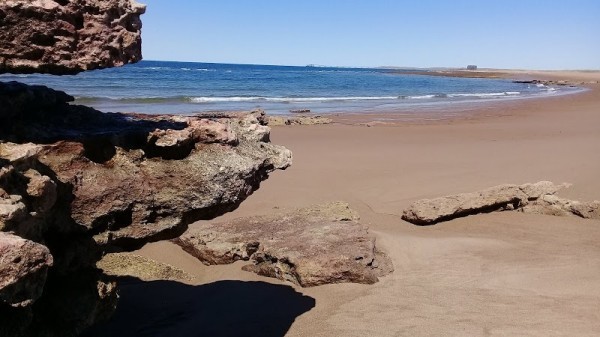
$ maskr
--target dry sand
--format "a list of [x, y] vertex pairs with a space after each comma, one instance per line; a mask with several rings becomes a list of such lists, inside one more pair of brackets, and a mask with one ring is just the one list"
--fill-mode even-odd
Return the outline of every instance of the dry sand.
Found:
[[[240, 264], [206, 267], [169, 242], [151, 243], [136, 253], [183, 269], [197, 278], [193, 286], [170, 281], [163, 283], [124, 283], [121, 307], [112, 325], [112, 336], [363, 336], [600, 336], [600, 221], [515, 213], [496, 213], [473, 216], [428, 227], [413, 226], [400, 218], [403, 209], [413, 200], [476, 190], [504, 183], [518, 184], [543, 180], [573, 183], [573, 187], [558, 194], [572, 199], [585, 200], [600, 199], [600, 85], [589, 85], [591, 90], [580, 94], [536, 100], [515, 101], [482, 107], [462, 119], [433, 123], [400, 123], [370, 127], [359, 125], [373, 116], [356, 116], [327, 125], [272, 128], [272, 142], [286, 146], [294, 152], [294, 165], [286, 171], [274, 173], [239, 209], [218, 219], [269, 213], [275, 208], [295, 208], [321, 202], [344, 200], [360, 213], [362, 220], [377, 235], [379, 247], [388, 252], [395, 266], [395, 272], [374, 285], [340, 284], [305, 289], [241, 271]], [[515, 75], [578, 80], [600, 80], [598, 73], [553, 72]]]

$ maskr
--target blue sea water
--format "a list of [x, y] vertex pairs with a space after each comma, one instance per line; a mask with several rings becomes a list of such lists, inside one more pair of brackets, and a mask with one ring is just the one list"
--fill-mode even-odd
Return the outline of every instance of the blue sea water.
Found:
[[174, 113], [188, 114], [202, 112], [242, 110], [261, 108], [272, 114], [286, 114], [293, 110], [308, 110], [318, 114], [335, 113], [405, 111], [416, 111], [433, 107], [438, 110], [451, 104], [513, 99], [557, 94], [569, 88], [554, 88], [541, 85], [517, 83], [504, 79], [487, 79], [459, 78], [404, 74], [398, 70], [374, 68], [356, 68], [277, 66], [153, 61], [143, 61], [123, 67], [85, 72], [77, 75], [58, 76], [44, 75], [0, 75], [0, 81], [14, 80], [30, 84], [40, 84], [64, 91], [76, 97], [76, 103], [88, 105], [107, 112]]

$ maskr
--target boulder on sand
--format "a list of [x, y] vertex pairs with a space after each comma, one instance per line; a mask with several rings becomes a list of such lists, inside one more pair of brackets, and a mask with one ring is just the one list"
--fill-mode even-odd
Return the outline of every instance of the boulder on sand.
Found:
[[357, 222], [358, 216], [346, 203], [336, 202], [280, 214], [242, 218], [223, 223], [202, 223], [173, 241], [186, 251], [207, 265], [228, 264], [240, 260], [251, 260], [254, 264], [243, 266], [244, 270], [287, 281], [306, 287], [332, 283], [351, 282], [369, 284], [377, 282], [379, 277], [390, 273], [393, 269], [390, 259], [375, 247], [375, 238], [368, 233], [367, 227]]
[[416, 201], [403, 211], [402, 219], [417, 225], [432, 225], [437, 223], [475, 214], [499, 211], [514, 210], [529, 213], [560, 215], [573, 215], [585, 218], [600, 218], [599, 211], [600, 202], [594, 202], [586, 203], [560, 198], [554, 195], [561, 189], [570, 186], [569, 184], [556, 185], [548, 181], [519, 185], [506, 184], [489, 188], [478, 192], [464, 193], [431, 199], [424, 199]]

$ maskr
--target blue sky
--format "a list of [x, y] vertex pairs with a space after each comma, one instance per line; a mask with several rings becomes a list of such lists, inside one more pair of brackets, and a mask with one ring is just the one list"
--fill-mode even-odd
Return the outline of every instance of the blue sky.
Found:
[[301, 65], [311, 64], [339, 66], [463, 67], [468, 64], [476, 64], [481, 67], [535, 69], [600, 69], [600, 0], [511, 0], [481, 1], [451, 0], [446, 1], [418, 0], [411, 1], [389, 0], [305, 0], [301, 1], [271, 0], [138, 0], [148, 5], [147, 13], [143, 17], [143, 50], [145, 59], [230, 63]]

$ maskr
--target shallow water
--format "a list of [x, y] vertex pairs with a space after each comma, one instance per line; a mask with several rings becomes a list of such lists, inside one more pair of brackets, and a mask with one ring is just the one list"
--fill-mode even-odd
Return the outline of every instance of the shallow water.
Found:
[[75, 75], [60, 76], [42, 75], [0, 75], [0, 81], [14, 80], [30, 84], [40, 84], [64, 91], [76, 97], [75, 103], [88, 105], [104, 111], [120, 112], [167, 113], [190, 113], [261, 108], [272, 114], [285, 114], [295, 110], [309, 110], [314, 113], [374, 112], [391, 111], [443, 111], [445, 106], [456, 103], [494, 101], [561, 94], [575, 89], [571, 88], [519, 83], [504, 79], [485, 79], [445, 77], [405, 74], [401, 71], [372, 68], [299, 67], [153, 61], [143, 61], [139, 63], [118, 68], [91, 71]]

